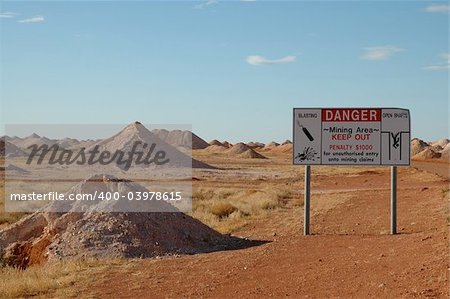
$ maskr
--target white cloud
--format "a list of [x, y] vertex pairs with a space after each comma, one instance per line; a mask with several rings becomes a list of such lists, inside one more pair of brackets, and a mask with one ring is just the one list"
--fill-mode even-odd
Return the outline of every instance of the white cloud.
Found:
[[446, 70], [450, 69], [450, 64], [441, 64], [439, 65], [431, 65], [423, 67], [424, 70], [433, 71], [437, 71]]
[[439, 56], [445, 61], [442, 63], [435, 64], [433, 65], [429, 65], [422, 68], [425, 70], [432, 71], [449, 70], [450, 68], [450, 53], [444, 53]]
[[0, 18], [14, 18], [17, 14], [13, 12], [0, 12]]
[[44, 20], [46, 19], [42, 16], [35, 16], [35, 17], [19, 20], [18, 23], [38, 23], [46, 21]]
[[447, 4], [431, 4], [425, 8], [425, 11], [431, 13], [448, 13], [450, 10], [450, 6]]
[[296, 56], [286, 56], [279, 59], [268, 59], [262, 56], [254, 55], [249, 55], [246, 60], [249, 64], [257, 66], [262, 65], [278, 64], [283, 63], [288, 63], [295, 62], [296, 60]]
[[194, 6], [194, 9], [203, 9], [207, 7], [218, 3], [218, 0], [210, 0], [206, 1], [202, 3], [198, 4]]
[[395, 54], [396, 53], [404, 51], [404, 50], [398, 47], [394, 46], [377, 46], [375, 47], [368, 47], [364, 48], [365, 53], [362, 56], [363, 59], [370, 60], [385, 60], [389, 58]]

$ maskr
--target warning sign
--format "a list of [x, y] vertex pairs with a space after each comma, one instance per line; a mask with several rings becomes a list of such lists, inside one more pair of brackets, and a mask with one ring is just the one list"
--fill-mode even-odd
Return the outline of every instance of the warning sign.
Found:
[[390, 108], [295, 108], [293, 120], [293, 163], [300, 165], [410, 165], [410, 114], [408, 109]]

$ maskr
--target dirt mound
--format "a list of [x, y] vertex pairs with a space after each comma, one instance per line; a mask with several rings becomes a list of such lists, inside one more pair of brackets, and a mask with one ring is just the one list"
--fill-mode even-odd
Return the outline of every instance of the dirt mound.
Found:
[[22, 150], [13, 144], [9, 142], [4, 140], [5, 139], [0, 139], [0, 157], [21, 157], [26, 156], [26, 153]]
[[437, 159], [441, 157], [441, 153], [436, 152], [432, 149], [429, 147], [428, 147], [412, 157], [413, 160], [422, 160]]
[[272, 150], [280, 145], [279, 143], [273, 141], [265, 145], [262, 149], [264, 151], [268, 151]]
[[277, 153], [292, 153], [293, 147], [292, 143], [285, 143], [287, 144], [283, 144], [276, 147], [271, 148], [270, 151], [270, 152]]
[[194, 133], [190, 132], [191, 135], [192, 133], [192, 139], [191, 137], [192, 143], [192, 149], [203, 149], [209, 146], [209, 144], [204, 140]]
[[258, 159], [266, 159], [268, 158], [258, 153], [252, 149], [250, 149], [236, 156], [240, 158]]
[[411, 142], [411, 155], [412, 157], [416, 155], [424, 150], [429, 147], [429, 144], [420, 139], [416, 138], [413, 138]]
[[276, 142], [273, 141], [271, 142], [265, 146], [267, 148], [271, 148], [279, 146], [280, 144]]
[[224, 146], [223, 143], [222, 143], [219, 141], [215, 139], [211, 141], [208, 143], [210, 146]]
[[6, 143], [4, 140], [4, 138], [0, 139], [0, 157], [5, 157], [5, 153]]
[[224, 146], [218, 145], [210, 145], [210, 146], [203, 150], [203, 151], [213, 153], [219, 152], [223, 152], [227, 150], [228, 148]]
[[441, 152], [443, 149], [443, 147], [439, 145], [430, 145], [430, 147], [433, 151], [437, 152]]
[[[228, 236], [224, 236], [189, 216], [179, 212], [153, 213], [103, 213], [95, 212], [96, 206], [90, 204], [90, 209], [85, 212], [49, 213], [47, 208], [26, 217], [11, 226], [0, 231], [0, 253], [3, 259], [7, 264], [25, 268], [34, 264], [39, 264], [50, 259], [95, 258], [126, 258], [151, 257], [174, 254], [188, 254], [211, 251], [227, 245]], [[73, 187], [80, 192], [91, 193], [95, 192], [87, 184], [93, 181], [99, 184], [101, 189], [113, 192], [120, 190], [146, 190], [137, 183], [122, 181], [110, 176], [101, 176], [97, 175]], [[169, 205], [161, 201], [162, 205]], [[121, 204], [108, 202], [110, 204]], [[98, 204], [103, 204], [100, 200]]]
[[235, 157], [245, 158], [249, 158], [266, 159], [264, 156], [256, 152], [251, 148], [247, 145], [243, 143], [237, 143], [228, 150], [228, 154]]
[[256, 142], [248, 142], [250, 143], [245, 144], [249, 147], [253, 149], [259, 148], [263, 148], [265, 145], [264, 143]]
[[231, 148], [233, 145], [227, 141], [224, 141], [223, 143], [223, 147], [224, 146], [228, 148]]
[[237, 143], [230, 148], [228, 152], [230, 154], [234, 155], [238, 155], [244, 153], [246, 151], [251, 149], [250, 147], [245, 144], [241, 142], [239, 143]]
[[196, 160], [181, 152], [173, 146], [162, 140], [157, 136], [146, 128], [139, 122], [134, 122], [115, 135], [96, 143], [86, 150], [90, 150], [95, 146], [99, 146], [99, 151], [106, 151], [115, 152], [119, 150], [125, 152], [130, 152], [135, 142], [141, 142], [141, 144], [151, 144], [156, 143], [159, 149], [165, 151], [168, 157], [171, 157], [171, 166], [183, 166], [190, 165], [188, 160], [192, 159], [192, 168], [200, 168], [213, 169], [214, 167], [203, 162]]
[[441, 148], [445, 148], [450, 142], [450, 140], [446, 138], [442, 139], [441, 139], [437, 141], [431, 143], [432, 146], [440, 146]]
[[76, 148], [79, 147], [80, 143], [80, 141], [76, 139], [72, 138], [64, 138], [64, 139], [57, 141], [58, 145], [66, 149]]
[[46, 137], [42, 137], [34, 133], [33, 134], [27, 137], [22, 139], [20, 138], [12, 138], [9, 142], [13, 144], [19, 148], [25, 150], [27, 150], [29, 146], [36, 145], [38, 146], [45, 145], [51, 146], [56, 143], [56, 140], [53, 140]]
[[441, 158], [445, 160], [450, 160], [450, 144], [447, 144], [440, 153], [441, 154]]
[[0, 137], [0, 140], [7, 141], [11, 141], [13, 138], [6, 135], [4, 135]]
[[191, 149], [203, 149], [209, 146], [207, 142], [192, 132], [191, 131], [173, 130], [169, 131], [164, 129], [157, 129], [150, 131], [157, 136], [162, 140], [171, 145], [177, 147], [183, 147]]

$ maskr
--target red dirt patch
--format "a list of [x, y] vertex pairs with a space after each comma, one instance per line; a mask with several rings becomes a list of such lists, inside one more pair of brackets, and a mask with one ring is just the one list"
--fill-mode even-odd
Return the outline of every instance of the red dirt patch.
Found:
[[[442, 190], [448, 187], [448, 182], [437, 177], [411, 171], [400, 171], [398, 207], [398, 235], [392, 236], [388, 234], [389, 224], [389, 184], [378, 184], [378, 190], [358, 190], [342, 193], [347, 199], [328, 209], [319, 209], [322, 199], [317, 194], [312, 196], [311, 236], [302, 236], [303, 209], [293, 207], [275, 212], [267, 218], [254, 221], [237, 233], [252, 239], [273, 240], [267, 244], [242, 250], [230, 251], [158, 260], [140, 260], [125, 268], [118, 266], [105, 273], [90, 285], [83, 288], [83, 292], [102, 298], [113, 296], [125, 298], [147, 297], [158, 298], [200, 297], [211, 298], [223, 298], [299, 297], [310, 296], [320, 298], [334, 297], [353, 298], [403, 298], [420, 297], [447, 298], [449, 294], [448, 281], [449, 272], [448, 211], [448, 199], [444, 198]], [[348, 186], [361, 186], [365, 178], [360, 176], [351, 178]], [[326, 186], [329, 178], [318, 179], [318, 185]], [[379, 177], [389, 183], [389, 173], [385, 172]], [[423, 192], [418, 192], [425, 187], [429, 188]]]

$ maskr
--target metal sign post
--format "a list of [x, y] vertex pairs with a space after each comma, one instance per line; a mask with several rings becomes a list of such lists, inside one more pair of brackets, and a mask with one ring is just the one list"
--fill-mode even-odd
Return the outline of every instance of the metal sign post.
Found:
[[397, 232], [397, 166], [391, 166], [391, 200], [390, 204], [391, 208], [391, 220], [390, 231], [392, 235], [396, 234]]
[[305, 165], [304, 216], [304, 235], [310, 235], [310, 185], [311, 179], [310, 169], [311, 165], [346, 165], [350, 166], [363, 165], [369, 166], [381, 165], [391, 166], [391, 197], [390, 234], [397, 234], [397, 166], [410, 166], [410, 132], [411, 122], [409, 110], [400, 108], [294, 108], [292, 125], [293, 131], [293, 165]]
[[305, 236], [310, 234], [310, 182], [311, 181], [310, 176], [311, 172], [310, 165], [306, 165], [305, 167], [305, 171], [304, 192], [304, 234]]

